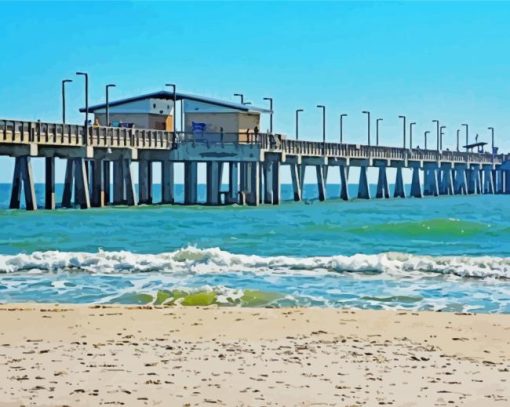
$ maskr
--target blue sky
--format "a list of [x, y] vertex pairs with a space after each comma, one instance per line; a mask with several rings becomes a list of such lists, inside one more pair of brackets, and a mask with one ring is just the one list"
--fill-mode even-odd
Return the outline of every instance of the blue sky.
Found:
[[[144, 2], [99, 3], [0, 2], [0, 117], [25, 119], [60, 120], [60, 80], [67, 77], [76, 80], [68, 89], [68, 121], [80, 122], [84, 119], [77, 111], [83, 100], [83, 84], [73, 74], [78, 70], [89, 71], [91, 82], [91, 103], [103, 102], [105, 83], [115, 82], [118, 87], [111, 92], [114, 99], [162, 89], [164, 83], [175, 82], [182, 91], [234, 100], [232, 93], [242, 92], [255, 104], [264, 105], [262, 97], [271, 96], [275, 99], [275, 129], [293, 137], [295, 108], [306, 109], [301, 117], [300, 136], [312, 140], [321, 138], [321, 116], [316, 104], [327, 105], [327, 134], [330, 141], [338, 140], [338, 117], [341, 112], [349, 113], [344, 130], [345, 142], [366, 142], [366, 118], [360, 111], [370, 109], [373, 118], [382, 117], [381, 144], [401, 145], [402, 131], [398, 115], [404, 114], [416, 122], [415, 139], [423, 147], [423, 131], [434, 129], [431, 119], [439, 119], [447, 127], [444, 145], [454, 147], [456, 130], [464, 121], [471, 124], [470, 134], [480, 133], [480, 139], [488, 138], [488, 125], [496, 128], [497, 143], [505, 152], [510, 150], [507, 103], [510, 87], [509, 76], [510, 3], [496, 2], [240, 2]], [[11, 178], [12, 160], [1, 158], [0, 163], [0, 183]], [[36, 178], [43, 180], [42, 166], [36, 162]]]

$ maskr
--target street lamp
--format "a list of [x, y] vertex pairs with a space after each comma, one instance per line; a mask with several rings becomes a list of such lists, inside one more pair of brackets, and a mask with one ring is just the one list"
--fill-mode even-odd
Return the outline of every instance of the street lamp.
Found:
[[114, 84], [107, 84], [105, 88], [106, 98], [105, 115], [106, 113], [106, 126], [110, 126], [109, 113], [109, 89], [117, 86]]
[[244, 94], [238, 93], [234, 93], [234, 96], [239, 97], [240, 97], [241, 103], [242, 104], [244, 104]]
[[371, 143], [370, 136], [370, 112], [368, 111], [362, 111], [363, 114], [367, 114], [367, 118], [368, 132], [368, 145], [369, 147]]
[[402, 115], [399, 116], [399, 118], [403, 119], [403, 147], [405, 150], [406, 146], [406, 116]]
[[340, 114], [340, 144], [344, 143], [343, 142], [343, 118], [348, 116], [347, 114], [343, 113], [344, 114]]
[[443, 148], [443, 134], [444, 136], [443, 130], [446, 129], [446, 126], [442, 125], [444, 126], [440, 126], [440, 148], [441, 152]]
[[456, 140], [457, 144], [456, 151], [459, 152], [460, 147], [459, 142], [460, 144], [460, 129], [457, 129], [456, 133], [457, 137]]
[[376, 146], [379, 146], [379, 123], [384, 120], [382, 118], [378, 118], [377, 120], [376, 118]]
[[88, 132], [89, 127], [88, 116], [88, 104], [89, 100], [88, 93], [89, 86], [88, 85], [88, 73], [82, 72], [76, 72], [76, 75], [81, 76], [83, 76], [85, 81], [85, 143], [87, 146], [88, 142], [88, 138], [89, 130]]
[[430, 135], [430, 131], [425, 131], [424, 134], [424, 149], [427, 150], [427, 137], [429, 133]]
[[263, 100], [265, 100], [269, 101], [270, 115], [270, 132], [272, 135], [273, 131], [273, 98], [269, 97], [264, 97]]
[[462, 124], [462, 126], [465, 126], [466, 142], [466, 153], [468, 150], [469, 140], [468, 125], [469, 124]]
[[68, 83], [72, 82], [73, 81], [69, 79], [66, 79], [62, 80], [62, 123], [65, 124], [66, 120], [66, 105], [65, 88], [65, 84]]
[[323, 150], [325, 149], [326, 133], [326, 107], [323, 105], [317, 105], [317, 108], [322, 109], [323, 123]]
[[295, 135], [297, 141], [299, 138], [299, 113], [305, 111], [302, 109], [298, 109], [296, 110], [295, 125]]
[[410, 149], [412, 149], [413, 143], [412, 136], [413, 126], [417, 124], [415, 122], [411, 122], [409, 125], [410, 135]]
[[439, 151], [439, 145], [440, 133], [440, 129], [439, 120], [432, 120], [433, 123], [436, 123], [437, 127], [437, 151]]
[[488, 128], [491, 132], [491, 137], [492, 151], [493, 156], [495, 153], [495, 145], [494, 132], [494, 128], [492, 127], [488, 127]]
[[[173, 98], [173, 127], [174, 137], [175, 139], [176, 129], [176, 121], [177, 123], [176, 115], [177, 111], [176, 110], [176, 99], [177, 101], [176, 94], [176, 84], [171, 84], [169, 83], [164, 85], [167, 87], [171, 87], [172, 88]], [[181, 132], [182, 130], [183, 125], [182, 122], [182, 118], [181, 120]], [[181, 104], [181, 110], [182, 108], [182, 102]]]

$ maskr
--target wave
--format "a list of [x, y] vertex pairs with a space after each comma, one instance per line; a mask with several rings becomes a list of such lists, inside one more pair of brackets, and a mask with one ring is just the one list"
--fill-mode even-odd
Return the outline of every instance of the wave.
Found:
[[274, 256], [265, 256], [235, 254], [216, 248], [201, 249], [194, 247], [187, 247], [171, 252], [156, 254], [139, 254], [126, 251], [99, 251], [95, 253], [50, 251], [11, 255], [0, 255], [0, 273], [80, 271], [92, 273], [135, 273], [142, 272], [185, 273], [200, 274], [241, 272], [256, 273], [297, 274], [308, 273], [312, 274], [333, 272], [340, 273], [385, 274], [395, 278], [421, 276], [425, 273], [434, 275], [441, 274], [461, 277], [510, 279], [510, 258], [482, 256], [478, 257], [462, 256], [428, 256], [391, 252], [376, 254], [365, 254], [306, 257]]

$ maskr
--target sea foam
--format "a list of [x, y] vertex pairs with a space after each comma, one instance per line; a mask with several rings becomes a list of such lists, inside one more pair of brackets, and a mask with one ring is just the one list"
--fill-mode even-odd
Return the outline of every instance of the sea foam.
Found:
[[460, 277], [510, 279], [510, 258], [483, 256], [428, 256], [391, 252], [376, 254], [366, 254], [305, 257], [275, 256], [265, 256], [235, 254], [216, 248], [202, 249], [190, 246], [171, 252], [156, 254], [140, 254], [127, 251], [99, 251], [95, 253], [50, 251], [11, 255], [0, 255], [0, 273], [82, 271], [93, 273], [123, 273], [152, 272], [206, 274], [211, 273], [232, 273], [236, 272], [284, 274], [321, 273], [335, 272], [339, 273], [386, 274], [390, 277], [414, 277], [423, 276], [425, 272], [430, 276], [441, 274]]

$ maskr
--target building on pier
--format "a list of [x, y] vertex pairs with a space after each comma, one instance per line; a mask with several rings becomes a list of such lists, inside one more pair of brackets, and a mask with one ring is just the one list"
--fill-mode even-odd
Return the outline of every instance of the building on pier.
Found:
[[[260, 119], [262, 113], [271, 113], [271, 111], [263, 108], [184, 93], [176, 92], [175, 101], [180, 104], [181, 122], [184, 126], [181, 131], [192, 134], [199, 131], [206, 137], [213, 139], [234, 134], [243, 136], [249, 131], [253, 131], [255, 127], [260, 128]], [[110, 102], [108, 103], [110, 123], [132, 123], [136, 128], [174, 131], [177, 106], [174, 106], [174, 92], [161, 91]], [[106, 104], [99, 104], [88, 108], [89, 112], [94, 114], [100, 125], [106, 125]], [[80, 112], [86, 112], [83, 107]]]

